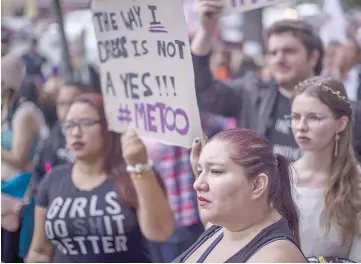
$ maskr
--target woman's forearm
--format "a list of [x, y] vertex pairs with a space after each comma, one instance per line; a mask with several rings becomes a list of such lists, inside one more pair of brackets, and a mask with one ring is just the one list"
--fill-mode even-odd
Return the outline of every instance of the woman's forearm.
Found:
[[157, 180], [154, 172], [150, 171], [142, 174], [140, 177], [137, 175], [131, 175], [138, 199], [137, 215], [141, 231], [146, 238], [152, 241], [162, 242], [167, 240], [173, 232], [175, 227], [175, 221], [167, 199]]
[[27, 160], [22, 157], [16, 157], [13, 152], [8, 150], [2, 149], [1, 152], [1, 160], [5, 162], [15, 168], [19, 170], [24, 170], [33, 168], [31, 167], [32, 161]]
[[26, 259], [26, 263], [51, 263], [52, 261], [52, 253], [51, 255], [44, 253], [38, 252], [34, 250], [29, 250], [29, 251], [28, 255]]
[[21, 167], [18, 161], [14, 156], [11, 151], [4, 149], [2, 149], [1, 152], [1, 160], [18, 169], [22, 169], [18, 167]]

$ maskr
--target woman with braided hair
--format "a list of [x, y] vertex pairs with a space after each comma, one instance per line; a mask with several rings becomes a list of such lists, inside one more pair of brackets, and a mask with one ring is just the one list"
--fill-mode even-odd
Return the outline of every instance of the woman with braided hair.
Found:
[[297, 84], [292, 99], [292, 112], [289, 118], [291, 127], [297, 143], [303, 154], [301, 158], [295, 162], [294, 166], [296, 170], [295, 177], [296, 181], [295, 186], [294, 199], [300, 210], [300, 238], [302, 250], [311, 262], [335, 262], [352, 261], [361, 262], [361, 174], [352, 145], [352, 108], [342, 83], [334, 79], [326, 77], [315, 77]]

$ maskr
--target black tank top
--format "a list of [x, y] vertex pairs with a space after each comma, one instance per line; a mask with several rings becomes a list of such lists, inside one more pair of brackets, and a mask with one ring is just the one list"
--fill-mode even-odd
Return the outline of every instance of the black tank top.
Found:
[[[280, 220], [264, 229], [258, 234], [245, 246], [227, 260], [226, 263], [244, 263], [248, 261], [256, 252], [268, 244], [280, 240], [287, 240], [291, 242], [297, 246], [302, 253], [299, 247], [295, 241], [286, 219], [282, 218]], [[223, 227], [217, 226], [212, 226], [204, 232], [194, 244], [187, 250], [173, 261], [175, 263], [182, 263], [192, 254], [209, 238], [219, 231]], [[223, 236], [222, 232], [214, 241], [198, 260], [197, 263], [202, 263], [217, 244], [219, 243]]]

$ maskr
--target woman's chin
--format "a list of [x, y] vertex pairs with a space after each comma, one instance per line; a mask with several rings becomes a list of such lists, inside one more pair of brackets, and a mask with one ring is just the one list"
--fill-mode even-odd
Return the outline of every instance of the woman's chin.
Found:
[[299, 146], [300, 149], [302, 153], [308, 152], [312, 152], [317, 151], [317, 148], [316, 148], [312, 146]]
[[72, 151], [76, 160], [81, 160], [79, 161], [83, 160], [87, 160], [89, 155], [86, 155], [88, 154], [83, 152], [83, 151]]
[[206, 210], [200, 210], [200, 217], [202, 221], [202, 222], [207, 223], [214, 223], [214, 221], [216, 221], [217, 216], [210, 212], [203, 212]]

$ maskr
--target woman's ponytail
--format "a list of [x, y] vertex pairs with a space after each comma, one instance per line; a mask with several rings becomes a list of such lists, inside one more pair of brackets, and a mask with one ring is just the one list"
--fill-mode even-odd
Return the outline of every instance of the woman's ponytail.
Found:
[[292, 193], [292, 185], [290, 165], [289, 161], [283, 156], [278, 154], [276, 155], [278, 176], [279, 178], [278, 187], [275, 193], [273, 201], [273, 205], [278, 212], [286, 219], [297, 243], [300, 245], [299, 226], [299, 213], [296, 205], [293, 200]]

